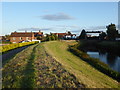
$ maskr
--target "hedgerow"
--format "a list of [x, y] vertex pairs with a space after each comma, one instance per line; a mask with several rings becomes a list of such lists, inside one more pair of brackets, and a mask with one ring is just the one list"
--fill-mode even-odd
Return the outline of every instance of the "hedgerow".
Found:
[[0, 53], [4, 53], [10, 50], [21, 47], [34, 44], [39, 43], [36, 41], [31, 42], [19, 43], [11, 44], [3, 46], [0, 46]]

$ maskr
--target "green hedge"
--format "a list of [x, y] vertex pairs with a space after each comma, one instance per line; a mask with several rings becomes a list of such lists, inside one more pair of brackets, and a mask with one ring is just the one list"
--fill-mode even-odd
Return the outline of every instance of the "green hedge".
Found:
[[89, 63], [90, 65], [94, 67], [101, 72], [113, 78], [113, 79], [117, 79], [115, 80], [120, 81], [120, 73], [117, 72], [113, 70], [106, 64], [100, 61], [99, 59], [90, 57], [89, 55], [77, 49], [75, 45], [75, 47], [73, 46], [72, 45], [69, 49], [71, 52], [79, 57], [83, 60]]
[[34, 42], [29, 42], [19, 43], [11, 44], [3, 46], [0, 46], [0, 53], [3, 53], [13, 49], [25, 46], [35, 44], [39, 42], [35, 41], [32, 41]]

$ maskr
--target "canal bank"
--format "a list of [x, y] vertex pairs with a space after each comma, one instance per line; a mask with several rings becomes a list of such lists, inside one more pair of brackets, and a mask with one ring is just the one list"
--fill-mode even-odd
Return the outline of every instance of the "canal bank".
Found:
[[97, 50], [96, 46], [99, 42], [100, 44], [100, 41], [83, 41], [85, 42], [81, 41], [79, 42], [77, 43], [79, 44], [72, 46], [71, 46], [69, 50], [74, 54], [81, 58], [81, 59], [85, 61], [98, 70], [103, 73], [113, 78], [114, 79], [118, 80], [119, 82], [120, 80], [120, 73], [113, 70], [109, 67], [110, 66], [106, 64], [99, 60], [99, 59], [91, 57], [91, 56], [87, 54], [87, 50], [92, 50], [93, 52], [94, 49]]
[[81, 50], [89, 55], [91, 56], [89, 57], [97, 58], [101, 61], [108, 65], [109, 65], [110, 68], [118, 72], [120, 72], [120, 55], [119, 50], [120, 52], [120, 48], [119, 45], [120, 47], [120, 42], [116, 41], [112, 42], [114, 41], [104, 41], [90, 40], [86, 40], [78, 42], [81, 44], [79, 46], [78, 44], [78, 49]]
[[87, 51], [87, 54], [91, 56], [89, 57], [97, 58], [101, 61], [105, 63], [106, 64], [108, 64], [110, 68], [120, 73], [120, 57], [114, 54], [106, 52], [107, 53], [102, 53], [99, 51]]

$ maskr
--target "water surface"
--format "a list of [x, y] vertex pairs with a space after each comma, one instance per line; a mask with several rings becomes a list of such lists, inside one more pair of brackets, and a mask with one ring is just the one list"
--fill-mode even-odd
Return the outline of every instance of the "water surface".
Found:
[[88, 54], [92, 57], [100, 59], [101, 61], [109, 65], [111, 69], [116, 70], [114, 71], [120, 72], [120, 57], [112, 53], [113, 54], [109, 53], [102, 53], [98, 52], [88, 51], [87, 54]]

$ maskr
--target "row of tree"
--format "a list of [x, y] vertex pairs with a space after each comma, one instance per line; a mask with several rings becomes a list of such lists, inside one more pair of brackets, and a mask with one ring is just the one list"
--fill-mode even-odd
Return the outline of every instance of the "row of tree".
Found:
[[2, 41], [8, 40], [9, 42], [10, 38], [10, 35], [4, 35], [6, 36], [2, 36]]
[[[99, 34], [99, 38], [102, 40], [104, 40], [106, 36], [107, 41], [108, 40], [115, 40], [118, 35], [118, 30], [116, 30], [116, 25], [111, 23], [111, 24], [105, 27], [107, 28], [106, 32], [101, 32], [103, 33]], [[86, 31], [83, 29], [79, 37], [79, 39], [86, 39], [87, 37]]]
[[56, 36], [56, 35], [51, 33], [50, 35], [48, 34], [45, 35], [47, 36], [43, 39], [46, 41], [49, 41], [58, 40], [58, 36]]

